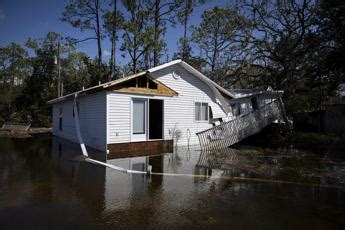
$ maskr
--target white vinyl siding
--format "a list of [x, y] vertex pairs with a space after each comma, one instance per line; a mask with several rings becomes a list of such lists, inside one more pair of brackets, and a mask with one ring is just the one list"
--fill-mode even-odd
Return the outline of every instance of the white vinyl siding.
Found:
[[117, 93], [109, 91], [107, 93], [107, 144], [130, 142], [131, 140], [131, 97], [129, 94]]
[[[78, 97], [79, 104], [78, 102], [79, 117], [81, 133], [83, 139], [86, 145], [93, 148], [104, 151], [106, 150], [106, 92], [101, 92], [85, 96]], [[78, 142], [76, 134], [75, 123], [73, 115], [73, 100], [71, 99], [63, 102], [57, 103], [53, 105], [53, 122], [52, 120], [53, 133], [54, 135], [74, 142]], [[60, 109], [62, 109], [62, 124], [61, 131], [59, 128]]]
[[[80, 123], [82, 136], [86, 145], [101, 150], [106, 150], [106, 144], [131, 142], [132, 128], [131, 116], [132, 112], [132, 98], [151, 98], [164, 100], [164, 126], [163, 139], [172, 139], [174, 132], [179, 131], [181, 135], [177, 143], [179, 145], [197, 145], [199, 142], [196, 133], [213, 126], [208, 121], [210, 106], [214, 118], [220, 118], [226, 116], [219, 104], [215, 101], [215, 97], [212, 91], [207, 84], [177, 65], [176, 65], [151, 73], [152, 77], [160, 81], [168, 87], [177, 92], [178, 96], [171, 97], [157, 96], [148, 96], [133, 94], [120, 93], [109, 91], [105, 91], [80, 97], [79, 101]], [[67, 100], [53, 105], [53, 131], [54, 135], [77, 142], [73, 114], [73, 100]], [[199, 115], [203, 122], [195, 122], [195, 102], [200, 102], [205, 103], [200, 105], [201, 110]], [[58, 121], [59, 109], [62, 105], [63, 113], [62, 131], [59, 131]], [[181, 77], [176, 79], [172, 76], [173, 71], [177, 71]]]
[[[175, 97], [167, 97], [164, 101], [164, 135], [165, 139], [171, 139], [172, 137], [173, 130], [180, 130], [181, 135], [177, 143], [179, 145], [187, 145], [189, 140], [189, 145], [198, 145], [199, 143], [196, 133], [212, 127], [212, 125], [208, 122], [195, 122], [195, 113], [194, 115], [195, 103], [196, 101], [207, 103], [212, 109], [214, 119], [227, 116], [216, 102], [213, 93], [207, 84], [177, 65], [174, 66], [163, 69], [153, 73], [152, 74], [154, 78], [160, 81], [167, 86], [178, 93], [179, 95]], [[180, 79], [175, 79], [172, 75], [173, 71], [177, 71], [180, 75]]]

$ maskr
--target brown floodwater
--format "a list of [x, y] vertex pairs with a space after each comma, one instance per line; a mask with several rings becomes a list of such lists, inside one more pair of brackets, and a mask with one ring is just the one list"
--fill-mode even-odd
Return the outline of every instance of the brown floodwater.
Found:
[[114, 165], [137, 170], [146, 170], [148, 165], [152, 165], [153, 175], [125, 174], [112, 169], [86, 162], [80, 157], [79, 145], [45, 135], [22, 139], [0, 138], [0, 229], [190, 229], [345, 229], [345, 155], [328, 153], [318, 154], [290, 149], [273, 150], [244, 147], [214, 152], [201, 152], [194, 149], [180, 148], [171, 154], [115, 159], [107, 159], [106, 155], [92, 150], [90, 155], [94, 158]]

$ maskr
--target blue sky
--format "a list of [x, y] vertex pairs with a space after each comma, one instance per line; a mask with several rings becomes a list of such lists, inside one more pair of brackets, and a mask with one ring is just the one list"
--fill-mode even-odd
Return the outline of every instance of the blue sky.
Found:
[[[48, 32], [52, 31], [60, 33], [63, 37], [85, 38], [89, 36], [90, 32], [81, 32], [67, 23], [60, 20], [64, 7], [69, 0], [0, 0], [0, 46], [6, 46], [12, 42], [15, 42], [24, 45], [26, 41], [29, 37], [34, 38], [40, 38], [45, 36]], [[182, 26], [180, 24], [175, 27], [169, 27], [165, 37], [168, 47], [168, 51], [170, 58], [176, 50], [178, 40], [183, 34]], [[198, 25], [201, 20], [201, 15], [205, 9], [211, 9], [216, 6], [224, 6], [228, 5], [229, 1], [212, 0], [202, 6], [195, 8], [190, 20], [190, 25]], [[78, 45], [77, 49], [86, 53], [92, 58], [96, 57], [97, 51], [96, 41], [88, 41]], [[103, 56], [105, 60], [109, 58], [110, 43], [106, 37], [102, 42]], [[117, 52], [117, 56], [120, 63], [125, 65], [126, 59], [121, 58], [121, 52]], [[108, 1], [101, 1], [106, 5]], [[119, 41], [121, 43], [121, 36]]]

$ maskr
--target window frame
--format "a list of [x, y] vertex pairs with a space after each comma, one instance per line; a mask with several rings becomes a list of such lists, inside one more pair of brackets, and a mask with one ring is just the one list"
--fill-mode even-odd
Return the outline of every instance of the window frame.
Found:
[[[208, 102], [198, 101], [194, 101], [194, 115], [193, 113], [194, 117], [194, 122], [199, 123], [208, 123], [209, 121], [209, 109], [210, 107]], [[198, 120], [196, 118], [196, 114], [197, 110], [196, 112], [197, 103], [200, 103], [200, 109], [199, 114], [201, 119], [202, 115], [201, 117], [202, 109], [202, 105], [205, 104], [206, 104], [207, 109], [206, 112], [205, 117], [207, 118], [204, 120], [200, 120], [202, 119]]]
[[147, 120], [147, 103], [146, 99], [140, 99], [136, 98], [136, 99], [132, 100], [132, 113], [134, 113], [134, 102], [135, 100], [137, 101], [144, 102], [144, 109], [143, 113], [144, 117], [143, 124], [143, 131], [135, 131], [134, 128], [133, 119], [134, 119], [133, 115], [131, 115], [132, 117], [132, 125], [131, 123], [132, 129], [132, 135], [143, 134], [147, 134], [147, 125], [148, 127]]

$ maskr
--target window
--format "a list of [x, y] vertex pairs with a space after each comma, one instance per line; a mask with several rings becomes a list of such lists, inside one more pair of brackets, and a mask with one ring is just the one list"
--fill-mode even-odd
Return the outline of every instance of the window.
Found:
[[195, 121], [208, 121], [208, 103], [196, 102], [195, 103]]
[[143, 100], [133, 100], [133, 134], [145, 134], [145, 122], [146, 118], [145, 113], [146, 115], [145, 108], [145, 101]]
[[63, 108], [60, 108], [59, 111], [59, 129], [61, 132], [62, 129], [62, 127], [63, 123], [62, 125], [63, 119]]
[[247, 114], [253, 111], [253, 110], [252, 106], [250, 102], [244, 102], [246, 103], [241, 103], [240, 106], [240, 114]]

